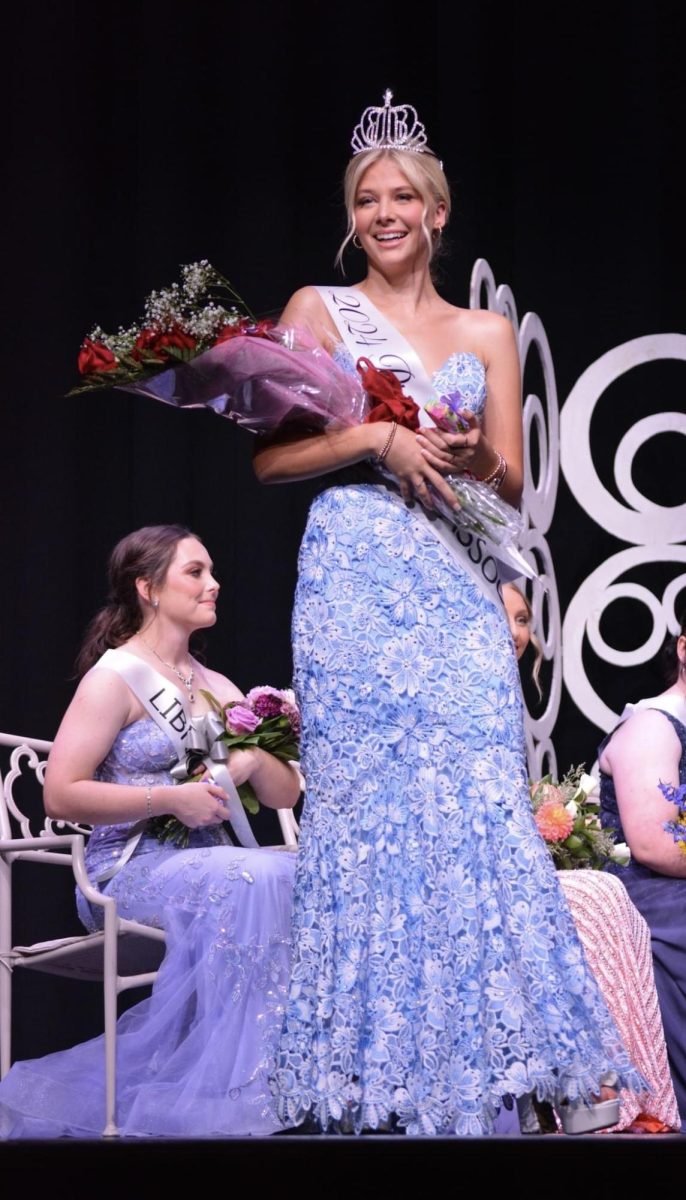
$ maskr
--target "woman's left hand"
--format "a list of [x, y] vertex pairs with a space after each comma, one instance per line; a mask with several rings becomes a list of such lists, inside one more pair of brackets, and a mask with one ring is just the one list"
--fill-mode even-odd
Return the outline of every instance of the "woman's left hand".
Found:
[[473, 413], [463, 410], [463, 415], [469, 426], [464, 432], [448, 433], [436, 428], [423, 427], [416, 433], [416, 439], [426, 459], [432, 467], [443, 475], [448, 475], [469, 471], [478, 476], [487, 475], [497, 464], [497, 456], [485, 437], [477, 418]]
[[[231, 749], [226, 765], [233, 782], [237, 788], [250, 779], [258, 764], [262, 751], [256, 747], [252, 749]], [[207, 771], [203, 777], [204, 781], [212, 781], [212, 775]]]
[[235, 749], [230, 752], [227, 766], [234, 784], [238, 787], [250, 779], [257, 767], [260, 759], [265, 752], [256, 747], [251, 749]]

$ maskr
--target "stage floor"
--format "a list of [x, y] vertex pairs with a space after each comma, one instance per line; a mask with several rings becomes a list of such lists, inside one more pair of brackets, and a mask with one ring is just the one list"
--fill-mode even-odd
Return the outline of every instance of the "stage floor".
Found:
[[466, 1138], [412, 1138], [401, 1136], [326, 1136], [282, 1135], [269, 1138], [210, 1140], [175, 1140], [121, 1139], [81, 1141], [7, 1142], [0, 1146], [0, 1179], [11, 1178], [15, 1186], [22, 1178], [49, 1188], [50, 1200], [64, 1196], [72, 1200], [93, 1187], [98, 1197], [134, 1195], [156, 1178], [183, 1185], [183, 1196], [189, 1196], [189, 1183], [201, 1197], [210, 1191], [223, 1197], [254, 1192], [278, 1187], [277, 1195], [344, 1194], [348, 1197], [436, 1193], [452, 1197], [497, 1193], [504, 1200], [519, 1196], [575, 1196], [582, 1200], [618, 1196], [625, 1187], [628, 1195], [635, 1195], [637, 1183], [653, 1182], [663, 1195], [667, 1179], [681, 1191], [676, 1172], [686, 1161], [686, 1140], [680, 1135], [639, 1136], [621, 1135]]

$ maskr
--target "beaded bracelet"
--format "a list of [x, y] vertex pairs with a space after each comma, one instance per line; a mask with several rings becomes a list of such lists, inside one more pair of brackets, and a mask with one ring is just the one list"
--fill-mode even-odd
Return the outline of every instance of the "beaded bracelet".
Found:
[[503, 456], [502, 464], [502, 468], [499, 474], [493, 481], [491, 485], [494, 490], [499, 490], [503, 483], [507, 472], [508, 466], [506, 461]]
[[495, 468], [484, 477], [480, 477], [479, 481], [490, 485], [496, 490], [500, 488], [507, 472], [507, 463], [504, 457], [497, 449], [495, 452], [498, 458], [498, 462]]
[[152, 805], [152, 789], [148, 786], [146, 789], [145, 799], [146, 805], [146, 817], [149, 821], [153, 816]]
[[391, 428], [387, 437], [385, 444], [379, 454], [373, 458], [374, 465], [378, 466], [382, 465], [391, 447], [397, 428], [397, 423], [394, 419], [391, 424]]

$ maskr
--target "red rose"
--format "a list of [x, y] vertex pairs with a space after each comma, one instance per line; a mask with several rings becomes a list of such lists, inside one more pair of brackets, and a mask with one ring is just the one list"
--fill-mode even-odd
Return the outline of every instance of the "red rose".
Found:
[[196, 348], [196, 340], [184, 332], [178, 325], [169, 330], [163, 331], [151, 329], [143, 329], [136, 339], [132, 353], [132, 357], [140, 359], [142, 351], [157, 357], [162, 361], [175, 357], [167, 352], [169, 347], [192, 350]]
[[257, 322], [253, 322], [248, 318], [244, 317], [234, 324], [226, 324], [220, 331], [213, 345], [218, 345], [237, 336], [250, 336], [265, 337], [274, 326], [274, 322], [270, 320], [264, 320]]
[[250, 323], [245, 332], [249, 336], [266, 337], [274, 327], [275, 321], [264, 319], [255, 323]]
[[245, 334], [250, 323], [245, 317], [235, 324], [228, 324], [222, 327], [213, 345], [218, 345], [235, 337], [240, 336]]
[[79, 353], [77, 362], [79, 373], [84, 375], [115, 370], [118, 365], [114, 353], [101, 343], [96, 343], [86, 337]]
[[365, 419], [365, 423], [396, 421], [400, 425], [415, 431], [419, 428], [419, 408], [413, 399], [405, 394], [397, 377], [393, 371], [386, 369], [378, 369], [366, 357], [361, 357], [356, 364], [362, 380], [364, 388], [372, 404], [370, 411]]

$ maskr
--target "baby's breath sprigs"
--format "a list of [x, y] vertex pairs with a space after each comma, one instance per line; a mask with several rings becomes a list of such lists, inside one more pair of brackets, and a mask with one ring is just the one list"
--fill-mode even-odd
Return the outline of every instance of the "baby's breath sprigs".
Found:
[[161, 366], [188, 361], [210, 348], [237, 327], [249, 327], [256, 318], [228, 280], [207, 261], [203, 260], [180, 266], [180, 279], [165, 288], [151, 292], [146, 299], [142, 319], [126, 327], [120, 326], [116, 332], [107, 332], [97, 324], [84, 340], [78, 358], [79, 369], [84, 381], [67, 394], [71, 395], [101, 387], [115, 387], [144, 380], [159, 372]]

